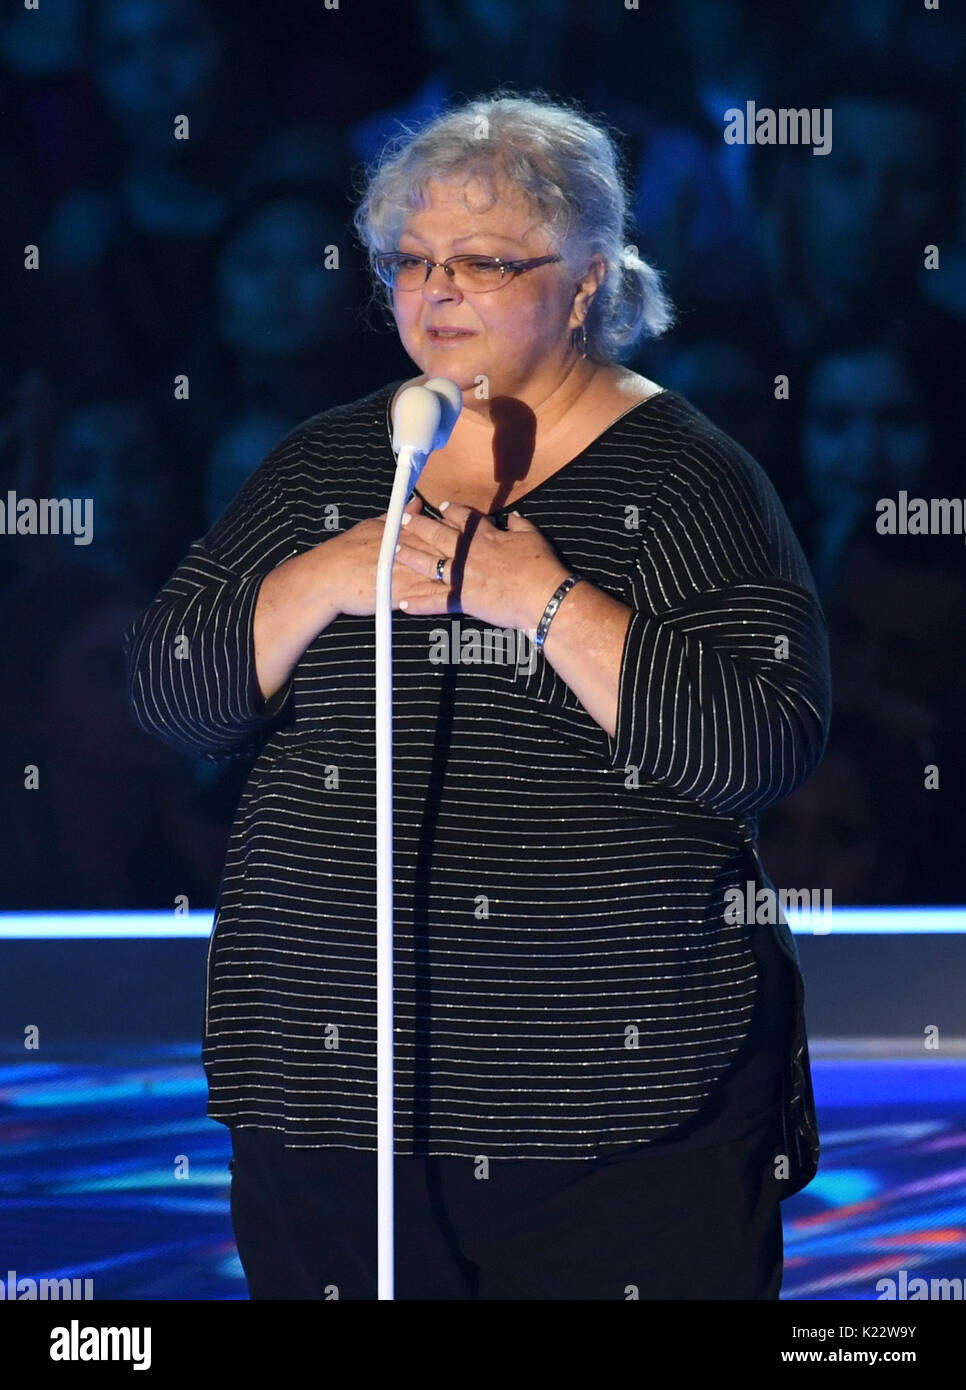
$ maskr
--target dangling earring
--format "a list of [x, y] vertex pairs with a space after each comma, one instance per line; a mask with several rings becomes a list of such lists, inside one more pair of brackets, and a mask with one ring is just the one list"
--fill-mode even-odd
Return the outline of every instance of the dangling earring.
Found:
[[579, 323], [572, 331], [571, 338], [571, 343], [575, 351], [577, 351], [581, 358], [587, 358], [587, 348], [586, 331], [583, 323]]

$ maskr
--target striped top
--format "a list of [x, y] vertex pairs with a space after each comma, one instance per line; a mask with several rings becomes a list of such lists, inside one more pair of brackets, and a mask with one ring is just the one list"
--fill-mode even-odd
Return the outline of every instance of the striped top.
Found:
[[[747, 926], [726, 920], [724, 891], [748, 880], [759, 811], [791, 793], [813, 771], [825, 746], [830, 698], [826, 625], [806, 562], [773, 487], [757, 463], [677, 392], [665, 391], [633, 406], [566, 465], [512, 504], [551, 541], [566, 564], [633, 609], [622, 658], [616, 733], [610, 738], [525, 636], [491, 630], [467, 615], [393, 616], [396, 1152], [401, 1154], [575, 1159], [666, 1138], [697, 1113], [748, 1035], [758, 973]], [[139, 724], [176, 747], [211, 759], [258, 754], [239, 803], [228, 848], [209, 953], [203, 1054], [212, 1119], [284, 1132], [288, 1144], [372, 1150], [376, 1145], [374, 619], [341, 615], [309, 645], [287, 685], [266, 704], [257, 686], [251, 629], [260, 581], [276, 565], [387, 509], [394, 472], [387, 411], [398, 381], [301, 423], [266, 458], [212, 529], [197, 543], [125, 636], [130, 696]]]

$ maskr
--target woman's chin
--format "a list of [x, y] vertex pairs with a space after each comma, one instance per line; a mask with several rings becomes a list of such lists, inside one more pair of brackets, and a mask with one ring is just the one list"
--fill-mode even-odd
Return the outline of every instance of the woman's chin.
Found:
[[468, 346], [473, 340], [467, 338], [458, 343], [439, 346], [428, 344], [421, 348], [420, 357], [424, 369], [429, 376], [439, 375], [448, 376], [455, 380], [459, 377], [472, 381], [481, 371], [478, 352], [472, 352]]
[[454, 382], [464, 394], [476, 391], [483, 372], [461, 365], [456, 357], [448, 358], [446, 354], [420, 354], [420, 359], [413, 359], [420, 368], [427, 380], [440, 377]]

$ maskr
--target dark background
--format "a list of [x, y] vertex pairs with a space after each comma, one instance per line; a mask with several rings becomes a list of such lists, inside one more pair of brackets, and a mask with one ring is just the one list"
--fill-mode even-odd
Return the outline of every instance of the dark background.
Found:
[[[835, 716], [826, 757], [807, 785], [762, 817], [762, 861], [775, 884], [829, 890], [834, 905], [962, 903], [964, 536], [877, 536], [875, 500], [888, 496], [966, 496], [959, 435], [966, 308], [966, 27], [961, 11], [898, 0], [817, 0], [807, 7], [691, 0], [624, 6], [621, 0], [402, 0], [398, 3], [201, 3], [197, 0], [45, 0], [40, 12], [9, 5], [0, 21], [0, 216], [5, 264], [0, 291], [0, 495], [94, 498], [94, 542], [0, 534], [0, 663], [6, 708], [0, 740], [0, 910], [173, 908], [182, 894], [194, 909], [213, 906], [230, 819], [247, 769], [186, 760], [136, 730], [125, 706], [120, 634], [274, 444], [304, 418], [415, 372], [374, 299], [350, 220], [365, 166], [389, 133], [502, 83], [578, 101], [613, 127], [626, 165], [635, 222], [629, 237], [663, 273], [679, 319], [670, 334], [630, 356], [628, 365], [688, 396], [755, 456], [774, 481], [812, 564], [832, 632]], [[832, 110], [832, 149], [725, 144], [723, 111], [746, 103]], [[173, 138], [175, 116], [190, 117], [190, 140]], [[21, 268], [29, 245], [39, 247], [39, 270]], [[175, 377], [189, 378], [190, 399], [174, 400]], [[939, 269], [923, 268], [928, 245], [939, 247]], [[939, 789], [925, 788], [927, 766], [938, 767]], [[27, 766], [39, 768], [39, 787], [24, 787]], [[338, 269], [323, 265], [330, 245], [339, 247]], [[776, 377], [788, 377], [788, 399], [776, 398]]]

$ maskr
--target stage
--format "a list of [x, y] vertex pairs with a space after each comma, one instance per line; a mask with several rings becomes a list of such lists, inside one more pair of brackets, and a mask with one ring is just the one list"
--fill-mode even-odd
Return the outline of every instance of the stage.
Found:
[[[0, 922], [5, 954], [4, 1033], [9, 1042], [0, 1058], [0, 1297], [20, 1279], [92, 1279], [94, 1299], [243, 1300], [248, 1294], [229, 1225], [228, 1130], [205, 1117], [206, 1085], [200, 1059], [204, 967], [211, 912], [185, 914], [6, 914]], [[823, 1149], [819, 1174], [804, 1191], [784, 1203], [785, 1255], [784, 1300], [878, 1300], [890, 1281], [948, 1279], [961, 1298], [966, 1267], [966, 1041], [958, 1035], [966, 951], [966, 912], [951, 909], [866, 912], [838, 910], [820, 924], [790, 917], [806, 981], [810, 1046]]]

